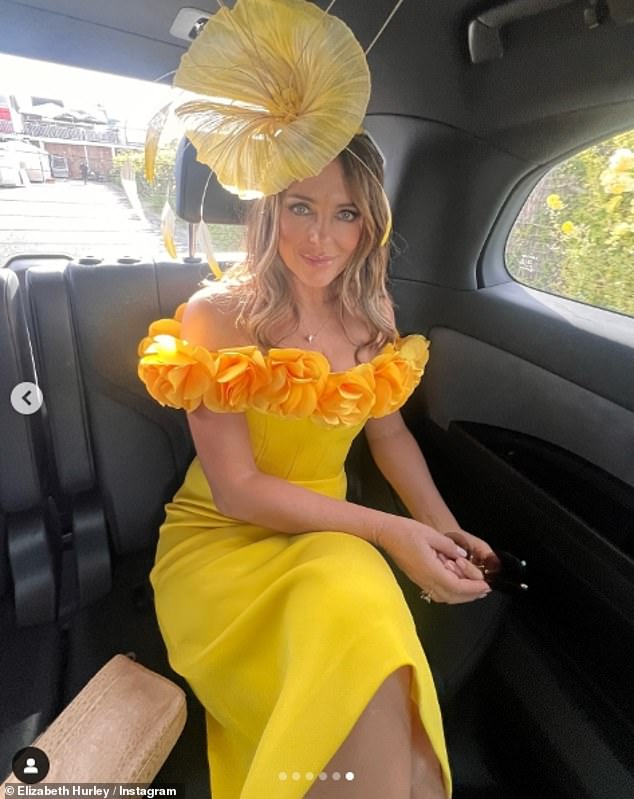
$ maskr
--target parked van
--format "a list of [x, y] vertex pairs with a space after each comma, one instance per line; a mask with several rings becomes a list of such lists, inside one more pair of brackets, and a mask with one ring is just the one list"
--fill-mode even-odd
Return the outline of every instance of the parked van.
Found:
[[18, 168], [24, 170], [29, 181], [42, 183], [52, 178], [49, 157], [48, 153], [27, 141], [14, 139], [10, 139], [0, 143], [0, 147], [14, 154], [17, 162]]
[[15, 187], [23, 185], [22, 179], [20, 173], [20, 168], [19, 161], [15, 153], [11, 150], [4, 147], [4, 143], [0, 142], [0, 187]]

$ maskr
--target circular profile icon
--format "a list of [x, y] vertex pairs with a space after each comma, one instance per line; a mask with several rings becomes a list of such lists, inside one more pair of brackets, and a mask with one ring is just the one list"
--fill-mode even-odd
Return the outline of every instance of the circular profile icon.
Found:
[[12, 763], [12, 770], [15, 776], [23, 783], [32, 784], [36, 783], [44, 779], [48, 774], [50, 767], [50, 763], [46, 753], [35, 747], [27, 747], [20, 750], [14, 755]]

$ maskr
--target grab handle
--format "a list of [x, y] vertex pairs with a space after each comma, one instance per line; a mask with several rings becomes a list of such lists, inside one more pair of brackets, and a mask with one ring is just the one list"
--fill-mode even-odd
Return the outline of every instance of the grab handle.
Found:
[[481, 63], [502, 57], [504, 52], [500, 34], [503, 27], [509, 24], [529, 17], [536, 16], [545, 12], [573, 2], [573, 0], [512, 0], [502, 5], [497, 6], [482, 13], [470, 22], [468, 29], [468, 43], [472, 63]]

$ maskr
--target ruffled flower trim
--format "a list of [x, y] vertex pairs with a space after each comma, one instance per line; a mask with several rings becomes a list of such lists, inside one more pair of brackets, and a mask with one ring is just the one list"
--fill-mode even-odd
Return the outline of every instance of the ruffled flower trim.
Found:
[[327, 426], [354, 425], [390, 414], [404, 404], [420, 381], [429, 356], [429, 340], [418, 334], [406, 336], [384, 346], [377, 356], [344, 372], [333, 372], [326, 357], [322, 353], [296, 348], [272, 348], [265, 354], [257, 346], [244, 346], [213, 351], [180, 338], [181, 322], [186, 303], [182, 303], [172, 319], [159, 319], [150, 325], [147, 336], [138, 345], [138, 374], [151, 396], [162, 405], [194, 412], [201, 403], [213, 412], [242, 412], [251, 409], [297, 419], [309, 418]]

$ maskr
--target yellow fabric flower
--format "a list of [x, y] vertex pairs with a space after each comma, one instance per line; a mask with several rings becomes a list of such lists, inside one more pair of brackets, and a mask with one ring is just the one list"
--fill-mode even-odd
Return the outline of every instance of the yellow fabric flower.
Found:
[[566, 235], [571, 235], [576, 229], [576, 228], [573, 222], [568, 220], [561, 225], [561, 231]]
[[305, 418], [311, 415], [315, 409], [318, 399], [324, 388], [329, 370], [328, 360], [321, 353], [294, 348], [272, 348], [267, 355], [269, 370], [269, 383], [263, 386], [253, 396], [253, 406], [260, 410], [298, 418]]
[[413, 369], [419, 371], [421, 376], [429, 358], [429, 352], [430, 342], [420, 334], [413, 334], [399, 340], [397, 350], [401, 357], [407, 360]]
[[150, 395], [161, 404], [190, 411], [195, 410], [200, 403], [202, 395], [212, 387], [212, 377], [215, 368], [211, 354], [204, 348], [191, 345], [174, 337], [172, 333], [174, 320], [159, 320], [150, 326], [150, 335], [141, 341], [139, 348], [140, 361], [138, 367], [138, 376], [145, 384]]
[[363, 421], [369, 416], [374, 400], [374, 390], [375, 384], [373, 366], [367, 362], [343, 373], [330, 373], [325, 388], [319, 397], [315, 415], [329, 425], [354, 425]]
[[253, 396], [265, 386], [269, 385], [271, 377], [269, 368], [261, 351], [255, 345], [233, 349], [223, 349], [215, 353], [212, 379], [203, 396], [203, 402], [210, 410], [222, 412], [243, 412], [250, 406]]
[[411, 335], [402, 340], [397, 347], [392, 346], [383, 353], [373, 360], [375, 380], [375, 400], [372, 410], [372, 416], [377, 418], [387, 415], [402, 406], [419, 382], [429, 357], [429, 342], [420, 335]]
[[546, 202], [548, 207], [554, 210], [558, 210], [563, 209], [564, 205], [559, 195], [557, 194], [551, 194], [546, 198]]
[[197, 148], [197, 159], [211, 167], [224, 187], [247, 198], [260, 194], [276, 194], [294, 182], [316, 175], [343, 150], [363, 122], [370, 92], [370, 76], [364, 52], [347, 25], [306, 0], [238, 0], [232, 10], [224, 6], [210, 19], [183, 57], [174, 79], [174, 85], [206, 97], [181, 104], [174, 112], [185, 121], [187, 136]]

